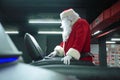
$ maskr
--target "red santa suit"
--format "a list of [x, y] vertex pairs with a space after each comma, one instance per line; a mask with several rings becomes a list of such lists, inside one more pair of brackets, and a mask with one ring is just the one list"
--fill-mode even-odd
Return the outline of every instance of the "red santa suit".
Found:
[[61, 44], [57, 46], [56, 46], [54, 50], [55, 50], [60, 54], [57, 54], [61, 56], [65, 55], [64, 56], [68, 55], [72, 57], [77, 60], [91, 61], [92, 63], [92, 57], [90, 56], [85, 57], [81, 58], [81, 55], [85, 54], [90, 52], [90, 39], [91, 37], [90, 32], [90, 28], [88, 22], [86, 20], [79, 17], [78, 14], [70, 11], [69, 13], [69, 11], [65, 12], [66, 11], [62, 12], [61, 17], [63, 18], [67, 16], [68, 15], [73, 16], [71, 15], [75, 14], [75, 17], [73, 21], [72, 22], [71, 30], [69, 34], [67, 39], [63, 42], [61, 42]]

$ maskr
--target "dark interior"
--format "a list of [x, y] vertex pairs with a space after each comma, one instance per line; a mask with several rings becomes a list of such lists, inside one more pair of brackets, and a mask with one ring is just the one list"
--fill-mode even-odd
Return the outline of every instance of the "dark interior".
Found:
[[[32, 24], [28, 23], [28, 20], [31, 19], [60, 19], [59, 14], [64, 10], [69, 8], [73, 8], [81, 17], [87, 19], [90, 25], [94, 22], [97, 17], [104, 11], [112, 6], [120, 0], [98, 0], [100, 1], [94, 0], [90, 1], [86, 0], [74, 0], [76, 1], [70, 0], [62, 0], [58, 1], [52, 0], [54, 1], [44, 0], [45, 1], [39, 0], [34, 0], [36, 1], [28, 0], [10, 0], [12, 1], [6, 0], [0, 0], [0, 21], [7, 32], [8, 31], [19, 31], [19, 34], [9, 34], [12, 39], [19, 50], [23, 51], [24, 55], [23, 56], [24, 60], [26, 63], [29, 62], [30, 58], [27, 53], [27, 51], [24, 44], [24, 37], [25, 33], [29, 33], [33, 35], [45, 53], [47, 53], [47, 56], [52, 50], [53, 52], [54, 47], [59, 44], [62, 40], [61, 34], [49, 35], [51, 34], [39, 34], [36, 32], [41, 31], [62, 31], [62, 29], [60, 29], [60, 24]], [[105, 32], [109, 32], [110, 33], [105, 35], [106, 36], [106, 40], [110, 40], [113, 36], [113, 38], [120, 37], [120, 31], [119, 25], [120, 27], [119, 17], [118, 20], [110, 25], [103, 29], [101, 29], [102, 31], [101, 33], [93, 36], [92, 35], [91, 44], [98, 44], [98, 38], [96, 38], [96, 37]], [[120, 42], [118, 41], [117, 41], [118, 45]], [[109, 31], [111, 30], [114, 30], [110, 32]], [[97, 31], [98, 29], [94, 30]]]
[[[106, 46], [105, 41], [108, 41], [112, 39], [110, 38], [120, 38], [120, 0], [0, 0], [0, 22], [5, 30], [5, 32], [10, 31], [17, 31], [20, 33], [16, 34], [12, 34], [8, 33], [8, 34], [14, 43], [18, 50], [23, 52], [22, 57], [24, 62], [23, 63], [19, 63], [19, 61], [7, 64], [0, 64], [0, 76], [1, 80], [10, 80], [8, 79], [15, 80], [46, 80], [98, 80], [119, 80], [120, 76], [119, 75], [120, 71], [119, 67], [116, 67], [112, 68], [107, 66], [106, 56]], [[26, 46], [24, 39], [25, 41], [25, 34], [28, 33], [32, 35], [35, 39], [45, 56], [46, 55], [47, 55], [54, 50], [54, 47], [59, 44], [62, 40], [62, 35], [60, 34], [39, 34], [38, 31], [56, 31], [58, 32], [63, 30], [60, 27], [61, 23], [53, 24], [46, 24], [42, 23], [38, 24], [32, 24], [28, 23], [29, 19], [53, 19], [57, 20], [60, 19], [59, 14], [64, 10], [68, 9], [69, 8], [73, 8], [79, 14], [81, 18], [85, 18], [89, 23], [91, 28], [91, 36], [92, 34], [91, 44], [100, 44], [99, 49], [100, 65], [94, 65], [90, 64], [86, 65], [86, 63], [82, 62], [73, 61], [72, 60], [71, 65], [64, 65], [58, 58], [56, 59], [42, 59], [43, 57], [42, 55], [37, 55], [38, 57], [34, 63], [31, 63], [33, 59], [33, 58], [30, 57], [29, 52], [30, 50]], [[101, 30], [100, 34], [93, 35], [97, 30]], [[116, 44], [120, 44], [120, 41], [117, 41]], [[42, 74], [47, 75], [47, 77], [42, 75]], [[38, 60], [38, 58], [41, 58], [42, 60]], [[5, 49], [0, 48], [3, 50]]]

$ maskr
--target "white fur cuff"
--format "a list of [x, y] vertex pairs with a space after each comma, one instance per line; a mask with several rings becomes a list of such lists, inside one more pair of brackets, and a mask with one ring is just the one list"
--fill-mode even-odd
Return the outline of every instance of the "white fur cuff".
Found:
[[79, 51], [73, 48], [70, 48], [66, 54], [67, 55], [71, 56], [72, 57], [77, 60], [79, 60], [80, 56], [80, 53], [78, 52]]
[[59, 56], [63, 56], [64, 54], [64, 49], [60, 46], [56, 46], [54, 50], [58, 52], [57, 55]]

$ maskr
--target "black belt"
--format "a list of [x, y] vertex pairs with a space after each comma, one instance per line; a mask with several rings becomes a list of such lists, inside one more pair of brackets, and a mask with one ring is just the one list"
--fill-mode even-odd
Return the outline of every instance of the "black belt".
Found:
[[81, 54], [80, 58], [90, 57], [94, 57], [94, 55], [92, 53], [88, 52], [86, 53], [79, 53]]

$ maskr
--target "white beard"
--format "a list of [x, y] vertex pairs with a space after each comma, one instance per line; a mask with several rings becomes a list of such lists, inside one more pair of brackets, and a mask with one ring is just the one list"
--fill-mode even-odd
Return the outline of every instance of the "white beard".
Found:
[[69, 20], [63, 20], [62, 23], [63, 33], [62, 34], [63, 42], [64, 42], [68, 39], [71, 32], [71, 26], [72, 28], [71, 23]]
[[71, 30], [71, 28], [64, 30], [62, 34], [63, 40], [64, 43], [69, 37]]

